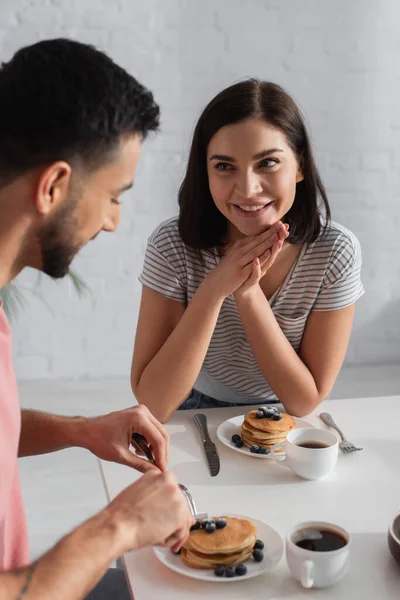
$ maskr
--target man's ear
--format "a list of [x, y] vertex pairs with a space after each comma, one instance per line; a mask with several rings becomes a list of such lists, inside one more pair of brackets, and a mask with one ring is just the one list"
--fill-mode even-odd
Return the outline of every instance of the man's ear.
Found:
[[35, 206], [37, 211], [40, 215], [45, 216], [51, 212], [55, 208], [63, 203], [68, 194], [71, 178], [71, 168], [69, 164], [63, 161], [58, 161], [44, 168], [40, 176], [37, 186], [35, 200]]

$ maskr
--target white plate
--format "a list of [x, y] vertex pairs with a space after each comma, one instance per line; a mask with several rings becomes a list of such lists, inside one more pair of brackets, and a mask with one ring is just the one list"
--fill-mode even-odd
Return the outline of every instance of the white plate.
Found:
[[187, 566], [182, 562], [180, 556], [174, 554], [169, 548], [155, 547], [153, 549], [156, 556], [163, 564], [172, 570], [183, 575], [199, 580], [224, 583], [244, 580], [253, 578], [271, 570], [277, 566], [283, 556], [284, 548], [284, 543], [279, 533], [270, 526], [263, 522], [254, 518], [236, 514], [224, 513], [228, 516], [237, 517], [248, 519], [256, 526], [257, 532], [257, 539], [264, 541], [264, 557], [263, 561], [258, 563], [251, 557], [245, 563], [247, 567], [247, 571], [246, 575], [229, 578], [216, 576], [213, 569], [194, 569]]
[[[245, 446], [238, 448], [234, 445], [231, 439], [232, 435], [236, 434], [241, 435], [241, 428], [245, 415], [240, 415], [227, 420], [220, 424], [217, 430], [217, 435], [220, 441], [231, 449], [235, 451], [254, 458], [262, 459], [273, 460], [271, 454], [266, 455], [251, 453], [249, 448]], [[304, 419], [294, 417], [296, 424], [296, 428], [315, 428], [313, 425]]]

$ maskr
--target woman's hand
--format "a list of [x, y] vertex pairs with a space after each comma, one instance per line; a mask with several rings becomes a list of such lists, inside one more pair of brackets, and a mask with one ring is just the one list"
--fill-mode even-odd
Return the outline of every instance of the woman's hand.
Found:
[[283, 241], [287, 236], [287, 226], [281, 222], [278, 222], [266, 231], [256, 236], [248, 236], [234, 243], [221, 260], [217, 267], [210, 272], [205, 281], [210, 287], [213, 294], [221, 298], [225, 298], [248, 285], [254, 285], [272, 265], [282, 246]]
[[257, 257], [253, 259], [251, 272], [247, 280], [235, 291], [235, 298], [244, 297], [247, 293], [252, 291], [259, 283], [261, 279], [273, 265], [277, 256], [282, 249], [284, 240], [288, 237], [288, 225], [282, 223], [283, 227], [279, 231], [279, 237], [274, 242], [271, 248], [261, 258]]

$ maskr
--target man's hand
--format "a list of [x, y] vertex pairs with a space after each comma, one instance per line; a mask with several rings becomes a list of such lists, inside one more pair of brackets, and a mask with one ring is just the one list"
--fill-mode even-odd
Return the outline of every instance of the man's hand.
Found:
[[174, 475], [168, 471], [161, 473], [151, 470], [117, 496], [105, 510], [109, 513], [119, 532], [121, 543], [121, 552], [153, 545], [161, 545], [169, 547], [175, 552], [180, 548], [187, 538], [191, 527], [194, 523], [187, 500], [178, 485]]
[[[80, 438], [79, 445], [89, 450], [95, 455], [101, 459], [126, 465], [144, 473], [150, 470], [163, 471], [167, 468], [169, 449], [169, 435], [161, 424], [143, 404], [131, 408], [110, 413], [106, 415], [93, 418], [85, 419]], [[139, 433], [145, 436], [155, 459], [156, 466], [133, 453], [130, 448], [132, 433]]]
[[154, 545], [164, 545], [176, 552], [182, 545], [189, 534], [190, 527], [194, 522], [186, 499], [172, 474], [153, 469], [123, 491], [104, 509], [63, 538], [51, 549], [33, 564], [14, 571], [0, 572], [0, 600], [71, 600], [86, 598], [112, 561], [128, 551]]

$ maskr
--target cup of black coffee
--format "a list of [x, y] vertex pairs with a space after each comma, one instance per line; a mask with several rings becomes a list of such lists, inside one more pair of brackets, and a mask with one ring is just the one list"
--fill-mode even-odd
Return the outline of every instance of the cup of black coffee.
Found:
[[284, 443], [279, 442], [274, 445], [271, 452], [272, 457], [278, 462], [289, 467], [295, 473], [300, 477], [311, 480], [318, 479], [331, 473], [335, 466], [338, 458], [338, 448], [339, 443], [336, 434], [330, 431], [316, 428], [299, 428], [289, 432]]
[[288, 534], [286, 542], [286, 558], [292, 576], [306, 588], [314, 587], [319, 588], [327, 587], [339, 581], [346, 573], [349, 563], [349, 551], [351, 540], [349, 533], [339, 526], [324, 522], [306, 522], [297, 526]]
[[400, 506], [392, 521], [389, 527], [388, 534], [388, 543], [390, 551], [393, 557], [400, 566]]

